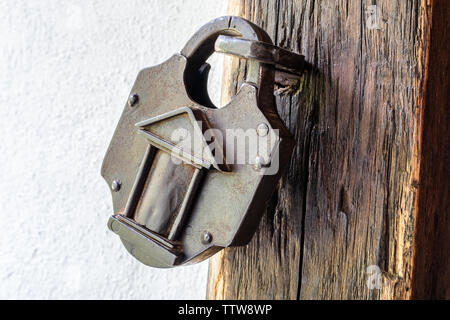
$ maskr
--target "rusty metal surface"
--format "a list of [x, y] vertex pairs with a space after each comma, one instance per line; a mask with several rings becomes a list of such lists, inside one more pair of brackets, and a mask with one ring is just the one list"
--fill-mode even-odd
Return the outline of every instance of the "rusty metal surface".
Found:
[[303, 72], [304, 56], [294, 53], [268, 43], [260, 41], [255, 41], [222, 35], [217, 38], [215, 45], [215, 51], [248, 59], [268, 64], [273, 64], [278, 69], [294, 73], [295, 74], [300, 74]]
[[[142, 70], [138, 75], [130, 95], [135, 97], [132, 104], [127, 102], [103, 162], [101, 173], [110, 188], [114, 185], [113, 181], [120, 181], [120, 188], [112, 191], [114, 214], [109, 223], [109, 228], [119, 235], [128, 251], [140, 261], [150, 266], [167, 267], [197, 262], [207, 258], [222, 248], [232, 245], [243, 245], [250, 240], [258, 224], [266, 201], [273, 190], [283, 167], [289, 159], [293, 146], [293, 141], [277, 115], [273, 103], [273, 87], [274, 69], [267, 64], [257, 60], [251, 60], [246, 80], [235, 97], [225, 107], [218, 109], [207, 107], [205, 60], [213, 53], [216, 41], [220, 35], [244, 37], [249, 40], [271, 44], [270, 39], [262, 29], [243, 19], [234, 17], [222, 17], [211, 22], [197, 32], [181, 51], [162, 64]], [[168, 135], [170, 131], [182, 127], [189, 131], [198, 133], [199, 129], [189, 121], [194, 118], [204, 124], [202, 135], [205, 128], [213, 128], [221, 132], [231, 129], [258, 131], [258, 141], [267, 148], [267, 158], [255, 155], [243, 163], [219, 164], [207, 154], [203, 162], [195, 163], [195, 149], [181, 148], [183, 165], [193, 169], [181, 169], [167, 163], [167, 155], [178, 147]], [[235, 141], [223, 135], [223, 149], [217, 149], [213, 158], [226, 160], [233, 156]], [[263, 171], [273, 166], [281, 167], [276, 174], [265, 175]], [[189, 110], [190, 118], [182, 117], [183, 111]], [[160, 161], [162, 153], [166, 153], [165, 161]], [[255, 171], [255, 160], [260, 164]], [[278, 137], [274, 130], [279, 130]]]

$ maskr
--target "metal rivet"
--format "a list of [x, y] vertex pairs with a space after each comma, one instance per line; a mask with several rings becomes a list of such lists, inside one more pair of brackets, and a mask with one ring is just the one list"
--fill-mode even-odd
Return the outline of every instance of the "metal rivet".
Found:
[[201, 240], [202, 238], [202, 243], [204, 244], [208, 244], [212, 242], [212, 237], [211, 233], [210, 233], [206, 231], [202, 234]]
[[120, 224], [115, 221], [111, 224], [111, 228], [113, 232], [118, 233], [120, 229]]
[[117, 180], [113, 180], [112, 184], [111, 182], [111, 187], [112, 191], [117, 192], [120, 190], [121, 186], [121, 182]]
[[258, 136], [264, 137], [265, 136], [269, 133], [269, 128], [267, 124], [263, 123], [262, 123], [257, 126], [257, 132]]
[[135, 93], [133, 93], [129, 96], [128, 103], [130, 107], [134, 107], [138, 102], [139, 100], [139, 96]]

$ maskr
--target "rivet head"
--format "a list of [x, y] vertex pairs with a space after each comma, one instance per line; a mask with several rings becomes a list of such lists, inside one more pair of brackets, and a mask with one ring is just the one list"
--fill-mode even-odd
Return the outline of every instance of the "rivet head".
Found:
[[121, 182], [117, 180], [113, 180], [111, 184], [111, 187], [112, 191], [117, 192], [120, 190], [121, 186]]
[[207, 244], [211, 243], [212, 241], [212, 236], [210, 232], [205, 231], [202, 235], [201, 240], [202, 243], [206, 245]]
[[113, 232], [118, 233], [120, 229], [120, 225], [115, 221], [111, 224], [111, 228]]
[[129, 106], [132, 107], [136, 106], [139, 100], [139, 96], [135, 93], [131, 93], [133, 94], [130, 94], [128, 101]]
[[257, 132], [258, 136], [264, 137], [265, 135], [266, 137], [269, 132], [269, 128], [267, 124], [263, 123], [262, 123], [257, 126]]

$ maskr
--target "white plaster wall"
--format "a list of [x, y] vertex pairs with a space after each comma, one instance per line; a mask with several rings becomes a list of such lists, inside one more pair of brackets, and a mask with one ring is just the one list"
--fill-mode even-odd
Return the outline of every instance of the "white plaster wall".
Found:
[[204, 299], [206, 287], [207, 261], [194, 266], [165, 270], [153, 269], [140, 264], [127, 253], [116, 236], [107, 230], [106, 222], [112, 212], [111, 197], [108, 187], [100, 176], [101, 162], [136, 75], [140, 69], [162, 62], [181, 49], [190, 36], [203, 24], [214, 18], [225, 14], [227, 0], [64, 0], [1, 0], [0, 5], [0, 276], [0, 299], [43, 299]]

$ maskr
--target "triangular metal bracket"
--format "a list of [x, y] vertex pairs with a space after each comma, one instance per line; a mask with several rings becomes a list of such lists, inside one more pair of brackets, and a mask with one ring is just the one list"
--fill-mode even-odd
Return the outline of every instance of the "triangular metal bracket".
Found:
[[[137, 132], [149, 140], [149, 143], [159, 149], [163, 150], [184, 161], [198, 168], [202, 167], [208, 169], [212, 166], [219, 171], [227, 171], [222, 150], [218, 150], [216, 145], [215, 150], [216, 155], [220, 156], [221, 163], [216, 162], [216, 158], [212, 153], [210, 148], [203, 134], [202, 129], [199, 125], [199, 122], [206, 122], [206, 118], [201, 117], [199, 120], [190, 107], [182, 107], [181, 108], [141, 121], [134, 125], [138, 128]], [[182, 114], [186, 113], [190, 121], [195, 135], [194, 139], [200, 139], [202, 151], [200, 155], [192, 152], [192, 150], [187, 150], [171, 141], [170, 137], [160, 136], [155, 134], [148, 129], [150, 126], [163, 121], [170, 121], [169, 119]], [[205, 123], [205, 127], [209, 127], [208, 123]], [[177, 128], [173, 128], [175, 131]], [[198, 112], [202, 111], [196, 110]]]

